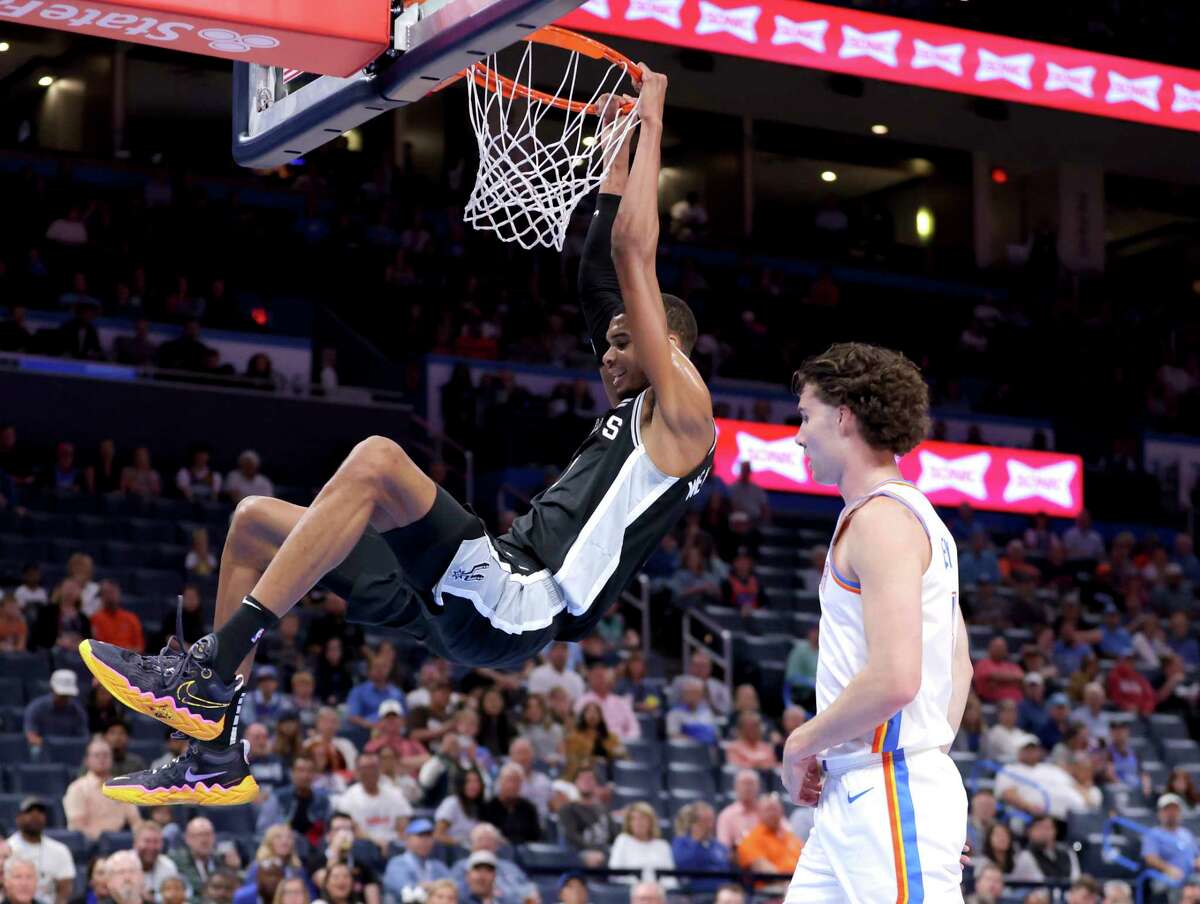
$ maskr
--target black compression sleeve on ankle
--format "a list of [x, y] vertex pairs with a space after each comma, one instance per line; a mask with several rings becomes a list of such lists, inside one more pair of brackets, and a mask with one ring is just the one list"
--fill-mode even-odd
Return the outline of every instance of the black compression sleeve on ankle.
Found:
[[237, 743], [244, 732], [244, 726], [240, 725], [241, 713], [243, 701], [247, 693], [247, 688], [243, 685], [235, 693], [225, 713], [225, 723], [221, 734], [213, 742], [199, 742], [215, 748], [227, 748]]
[[228, 682], [235, 677], [238, 667], [247, 654], [252, 650], [266, 631], [271, 629], [280, 619], [248, 594], [228, 622], [216, 631], [217, 642], [214, 669], [222, 680]]

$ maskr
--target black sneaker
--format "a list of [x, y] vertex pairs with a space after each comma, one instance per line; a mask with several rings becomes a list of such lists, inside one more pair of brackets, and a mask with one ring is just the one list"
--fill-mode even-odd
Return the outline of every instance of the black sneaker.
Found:
[[259, 788], [248, 767], [249, 744], [246, 740], [227, 748], [215, 748], [192, 741], [182, 755], [159, 767], [112, 778], [103, 785], [103, 794], [111, 799], [140, 806], [175, 805], [228, 806], [252, 803], [258, 798]]
[[145, 656], [101, 641], [83, 640], [79, 647], [82, 658], [100, 683], [125, 705], [193, 738], [206, 741], [216, 739], [224, 730], [226, 710], [243, 680], [239, 675], [231, 685], [222, 681], [211, 668], [217, 645], [216, 634], [209, 634], [196, 641], [186, 653], [181, 636], [174, 639], [156, 656]]

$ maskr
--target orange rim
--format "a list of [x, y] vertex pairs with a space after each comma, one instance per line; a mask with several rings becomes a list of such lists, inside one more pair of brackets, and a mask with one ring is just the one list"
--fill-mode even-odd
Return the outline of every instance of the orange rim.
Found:
[[[555, 47], [623, 67], [635, 85], [640, 87], [640, 67], [626, 56], [598, 41], [578, 33], [555, 26], [546, 26], [527, 36], [523, 40]], [[477, 63], [455, 76], [455, 80], [460, 77], [470, 77], [484, 89], [500, 93], [509, 98], [520, 96], [536, 102], [572, 112], [598, 115], [600, 111], [595, 104], [563, 99], [517, 82], [494, 71], [482, 63]], [[633, 108], [633, 104], [623, 104], [620, 112], [627, 112]], [[437, 91], [446, 86], [448, 82], [440, 86]]]

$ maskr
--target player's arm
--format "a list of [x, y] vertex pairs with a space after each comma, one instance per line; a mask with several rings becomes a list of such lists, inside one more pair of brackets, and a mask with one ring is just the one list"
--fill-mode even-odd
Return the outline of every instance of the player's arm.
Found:
[[638, 358], [655, 393], [656, 411], [671, 434], [711, 441], [713, 429], [711, 399], [704, 383], [685, 352], [669, 341], [666, 316], [656, 272], [656, 259], [659, 231], [658, 186], [666, 77], [644, 67], [639, 115], [641, 121], [637, 150], [612, 230], [612, 252], [630, 333], [638, 351]]
[[913, 700], [920, 688], [922, 669], [922, 632], [921, 581], [926, 564], [920, 550], [929, 545], [923, 529], [911, 513], [891, 500], [881, 499], [868, 502], [854, 515], [845, 532], [850, 565], [861, 581], [861, 602], [868, 653], [866, 664], [830, 706], [794, 731], [785, 746], [784, 771], [845, 741], [867, 735]]
[[[601, 361], [608, 348], [607, 331], [612, 317], [624, 309], [620, 288], [612, 257], [611, 240], [612, 227], [628, 180], [632, 129], [626, 132], [609, 171], [600, 187], [595, 210], [585, 240], [580, 262], [578, 285], [581, 308], [590, 342], [610, 404], [615, 406], [619, 401]], [[618, 114], [619, 98], [608, 96], [598, 101], [602, 108], [600, 133], [602, 141], [607, 124]]]
[[973, 666], [970, 656], [968, 632], [960, 608], [955, 606], [955, 644], [952, 665], [952, 691], [947, 714], [948, 720], [954, 734], [957, 735], [965, 708], [971, 689], [973, 677]]

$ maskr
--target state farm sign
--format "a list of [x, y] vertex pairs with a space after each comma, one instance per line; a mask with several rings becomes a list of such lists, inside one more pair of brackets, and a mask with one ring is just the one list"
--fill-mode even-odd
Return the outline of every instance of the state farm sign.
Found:
[[350, 76], [388, 50], [390, 38], [389, 8], [371, 0], [343, 0], [336, 4], [307, 0], [294, 0], [285, 4], [263, 4], [231, 0], [141, 0], [135, 3], [66, 3], [43, 0], [0, 0], [0, 20], [152, 45], [196, 53], [339, 76]]
[[[1000, 447], [926, 441], [899, 460], [900, 472], [938, 506], [956, 506], [966, 501], [978, 509], [1022, 513], [1044, 513], [1065, 518], [1078, 514], [1083, 505], [1083, 468], [1080, 456]], [[815, 483], [804, 452], [795, 442], [795, 427], [725, 419], [717, 419], [719, 434], [713, 472], [727, 483], [737, 479], [743, 463], [749, 463], [753, 482], [767, 490], [834, 496], [837, 488]]]

